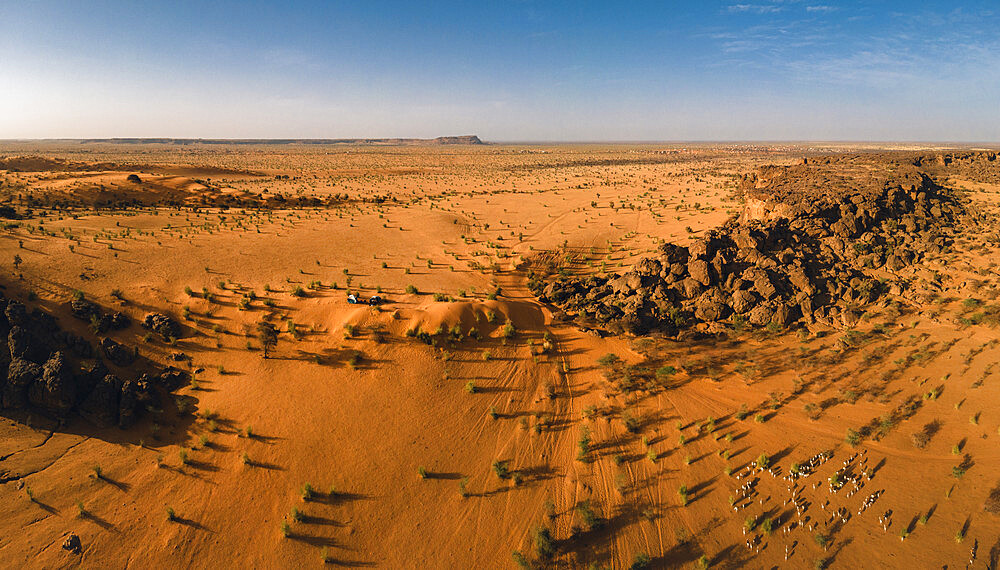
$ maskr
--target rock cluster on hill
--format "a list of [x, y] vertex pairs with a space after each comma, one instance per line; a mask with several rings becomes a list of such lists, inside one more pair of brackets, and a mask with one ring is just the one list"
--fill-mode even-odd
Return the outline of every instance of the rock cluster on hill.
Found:
[[889, 293], [900, 294], [905, 284], [891, 279], [892, 273], [930, 253], [938, 253], [952, 244], [949, 225], [964, 209], [954, 197], [911, 162], [879, 170], [863, 159], [853, 164], [837, 164], [835, 168], [811, 161], [788, 167], [768, 166], [740, 179], [740, 191], [745, 202], [744, 212], [685, 247], [666, 243], [656, 257], [645, 258], [623, 275], [545, 278], [535, 272], [528, 284], [539, 298], [556, 305], [565, 312], [611, 329], [640, 333], [656, 330], [672, 333], [695, 326], [707, 332], [720, 329], [715, 323], [785, 326], [800, 321], [852, 326], [858, 317], [857, 309]]
[[[160, 406], [158, 389], [169, 391], [178, 388], [187, 379], [184, 373], [174, 369], [168, 369], [158, 374], [122, 379], [104, 365], [90, 343], [78, 336], [61, 329], [52, 316], [37, 309], [29, 312], [23, 303], [0, 297], [0, 335], [8, 341], [0, 346], [0, 407], [9, 410], [31, 409], [59, 417], [66, 417], [74, 412], [96, 425], [129, 428], [146, 409]], [[103, 314], [95, 304], [79, 297], [73, 300], [70, 307], [72, 314], [81, 319], [99, 323], [106, 317], [127, 327], [127, 317], [120, 313], [112, 315]], [[116, 366], [125, 367], [132, 365], [137, 357], [137, 352], [109, 338], [105, 338], [100, 342], [101, 354]], [[88, 365], [80, 367], [81, 361], [88, 361]]]

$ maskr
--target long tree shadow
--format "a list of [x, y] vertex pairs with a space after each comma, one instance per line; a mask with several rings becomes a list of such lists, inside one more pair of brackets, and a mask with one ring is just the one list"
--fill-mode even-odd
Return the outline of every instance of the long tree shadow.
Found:
[[110, 485], [118, 489], [119, 491], [126, 492], [130, 489], [130, 485], [124, 482], [118, 481], [113, 479], [107, 475], [102, 473], [101, 475], [95, 477], [96, 480]]
[[88, 510], [82, 510], [79, 515], [82, 520], [95, 524], [105, 530], [117, 533], [119, 532], [113, 524]]
[[328, 555], [323, 562], [324, 564], [338, 566], [353, 568], [356, 567], [374, 567], [376, 563], [370, 562], [344, 559], [330, 556]]
[[287, 535], [288, 539], [318, 547], [338, 547], [339, 543], [335, 538], [305, 534], [297, 532], [292, 532]]
[[171, 518], [171, 522], [172, 522], [193, 528], [199, 530], [210, 532], [213, 532], [208, 528], [194, 520], [175, 515]]
[[246, 463], [247, 466], [253, 468], [259, 468], [267, 470], [281, 471], [285, 471], [285, 469], [279, 465], [263, 461], [260, 461], [247, 458]]
[[374, 497], [365, 494], [339, 491], [333, 491], [325, 494], [317, 493], [311, 501], [316, 502], [334, 505], [343, 503], [366, 500], [372, 500]]
[[327, 526], [342, 527], [348, 526], [345, 524], [330, 518], [320, 516], [304, 515], [302, 520], [303, 524], [311, 524]]

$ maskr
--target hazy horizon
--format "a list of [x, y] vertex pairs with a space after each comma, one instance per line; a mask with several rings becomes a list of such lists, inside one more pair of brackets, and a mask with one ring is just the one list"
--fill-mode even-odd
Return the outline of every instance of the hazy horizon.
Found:
[[[810, 139], [748, 139], [624, 140], [490, 140], [479, 137], [484, 145], [660, 145], [767, 144], [778, 144], [801, 145], [811, 144], [854, 145], [959, 145], [963, 146], [978, 145], [1000, 145], [1000, 140], [913, 140], [899, 139], [894, 140]], [[157, 144], [162, 141], [166, 144], [177, 141], [181, 144], [196, 144], [200, 142], [232, 141], [236, 143], [254, 143], [267, 144], [272, 142], [292, 144], [301, 141], [307, 144], [317, 144], [313, 141], [332, 141], [328, 144], [350, 144], [338, 141], [371, 141], [394, 140], [430, 141], [442, 137], [471, 136], [475, 133], [465, 133], [461, 135], [450, 134], [428, 137], [373, 136], [369, 137], [314, 137], [247, 138], [231, 137], [164, 137], [160, 136], [138, 137], [94, 137], [0, 138], [0, 142], [26, 142], [30, 143], [59, 142], [79, 142], [95, 144]]]
[[1000, 15], [992, 2], [961, 2], [942, 7], [933, 2], [818, 2], [783, 0], [686, 5], [511, 2], [489, 6], [441, 3], [429, 8], [392, 1], [356, 6], [297, 1], [283, 8], [260, 2], [142, 6], [111, 0], [85, 6], [74, 2], [43, 1], [0, 6], [0, 139], [172, 138], [241, 139], [429, 138], [472, 133], [489, 142], [959, 142], [1000, 141]]

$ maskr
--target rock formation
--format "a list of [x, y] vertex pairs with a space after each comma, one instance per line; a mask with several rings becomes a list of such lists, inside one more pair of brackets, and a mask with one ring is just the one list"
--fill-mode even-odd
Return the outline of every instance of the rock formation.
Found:
[[538, 297], [581, 319], [612, 329], [640, 333], [657, 330], [673, 334], [692, 327], [707, 332], [722, 330], [718, 323], [783, 327], [796, 322], [823, 322], [836, 326], [852, 326], [857, 319], [855, 310], [887, 294], [899, 294], [906, 284], [891, 278], [892, 272], [951, 245], [951, 224], [965, 210], [957, 199], [922, 170], [917, 159], [875, 168], [871, 157], [855, 157], [852, 162], [838, 157], [836, 165], [813, 160], [796, 166], [768, 166], [740, 179], [738, 188], [746, 205], [741, 214], [684, 247], [669, 243], [662, 245], [658, 256], [643, 259], [625, 274], [579, 278], [544, 275], [532, 269], [528, 285]]
[[[61, 330], [52, 316], [37, 309], [30, 312], [24, 304], [0, 297], [0, 335], [5, 335], [7, 342], [0, 350], [0, 407], [9, 410], [31, 409], [51, 416], [66, 417], [74, 412], [95, 425], [129, 427], [148, 409], [159, 406], [159, 392], [175, 390], [187, 381], [187, 374], [171, 367], [157, 375], [122, 379], [108, 370], [101, 360], [90, 360], [97, 356], [91, 344], [77, 335]], [[106, 314], [95, 304], [78, 296], [70, 303], [70, 311], [75, 317], [95, 323], [106, 319], [114, 325], [109, 328], [123, 328], [131, 321], [122, 313]], [[121, 369], [132, 366], [137, 358], [136, 350], [109, 338], [100, 340], [100, 355]], [[149, 315], [146, 320], [157, 333], [179, 334], [179, 324], [162, 315]], [[103, 332], [99, 326], [94, 333]]]

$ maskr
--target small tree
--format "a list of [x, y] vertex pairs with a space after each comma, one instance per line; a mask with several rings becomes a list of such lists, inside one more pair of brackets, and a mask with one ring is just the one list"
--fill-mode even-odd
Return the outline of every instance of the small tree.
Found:
[[535, 542], [536, 553], [538, 557], [544, 560], [550, 559], [555, 553], [555, 545], [549, 529], [545, 527], [540, 527], [535, 530], [534, 542]]
[[766, 469], [769, 467], [770, 461], [769, 457], [765, 454], [761, 454], [755, 462], [755, 466], [760, 469]]
[[271, 323], [264, 321], [257, 324], [258, 338], [262, 344], [263, 352], [263, 358], [266, 359], [268, 358], [269, 349], [276, 347], [278, 338], [278, 332], [275, 326]]

